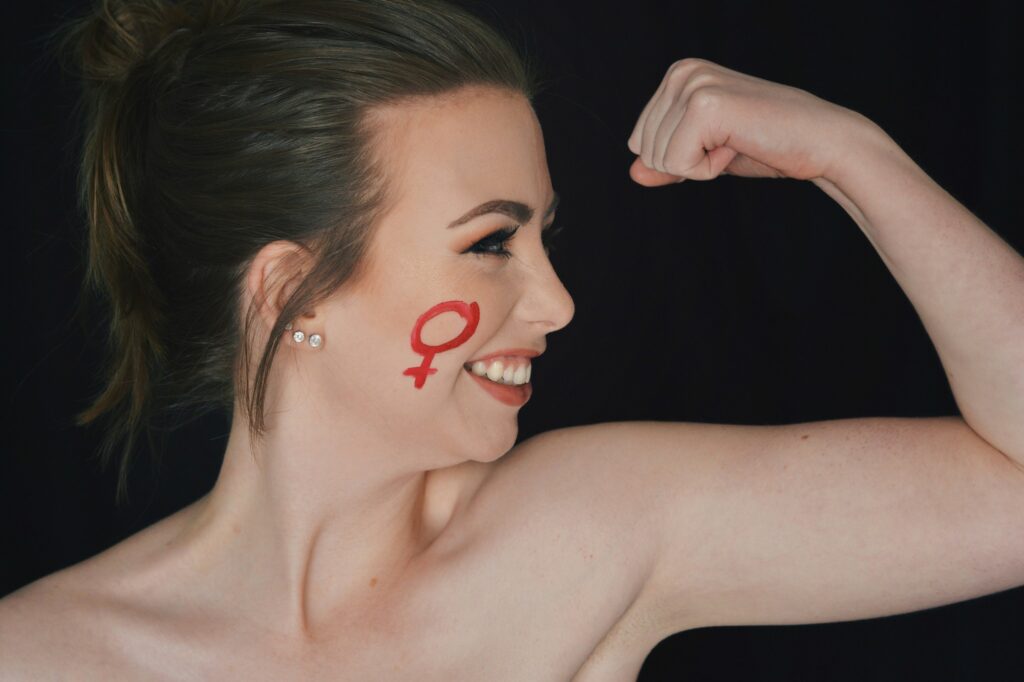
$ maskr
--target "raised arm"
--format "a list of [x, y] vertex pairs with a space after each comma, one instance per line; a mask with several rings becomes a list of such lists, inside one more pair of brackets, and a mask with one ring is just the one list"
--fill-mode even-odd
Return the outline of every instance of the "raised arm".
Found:
[[864, 119], [862, 125], [852, 127], [843, 143], [844, 157], [823, 176], [811, 180], [846, 210], [868, 238], [915, 307], [936, 348], [964, 421], [978, 434], [1024, 469], [1024, 258], [930, 178], [878, 127]]
[[580, 529], [606, 528], [611, 536], [587, 542], [601, 566], [622, 566], [622, 555], [634, 556], [644, 576], [631, 610], [633, 627], [652, 645], [670, 633], [708, 625], [808, 623], [876, 617], [941, 605], [1024, 584], [1024, 264], [1018, 254], [940, 188], [875, 125], [862, 116], [797, 89], [753, 78], [698, 59], [674, 63], [639, 119], [628, 145], [639, 156], [630, 171], [635, 181], [651, 186], [727, 174], [811, 180], [844, 206], [877, 249], [918, 310], [937, 348], [964, 417], [851, 419], [779, 426], [744, 426], [650, 422], [620, 422], [558, 429], [528, 440], [494, 477], [508, 482], [505, 503], [554, 507], [553, 524], [572, 522]]
[[744, 75], [698, 59], [675, 62], [641, 115], [628, 143], [638, 157], [630, 173], [645, 186], [716, 177], [721, 174], [809, 179], [840, 203], [864, 232], [913, 303], [936, 346], [964, 419], [858, 419], [775, 427], [714, 427], [706, 425], [605, 425], [600, 447], [628, 449], [676, 470], [661, 506], [663, 541], [646, 596], [664, 632], [706, 624], [811, 622], [872, 617], [949, 603], [1024, 583], [1024, 259], [934, 182], [879, 127], [861, 115], [796, 89]]
[[862, 229], [915, 307], [937, 349], [964, 421], [983, 438], [1024, 468], [1024, 258], [931, 179], [880, 127], [861, 115], [797, 89], [744, 75], [705, 61], [689, 59], [675, 63], [640, 118], [628, 144], [639, 156], [631, 172], [640, 184], [655, 185], [691, 179], [711, 179], [722, 173], [809, 179], [839, 203]]

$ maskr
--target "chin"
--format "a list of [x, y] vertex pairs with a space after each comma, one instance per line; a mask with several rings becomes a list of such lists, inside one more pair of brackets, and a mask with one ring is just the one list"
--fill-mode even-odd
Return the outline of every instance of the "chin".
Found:
[[518, 419], [514, 416], [510, 424], [498, 426], [488, 429], [480, 438], [477, 446], [472, 453], [467, 453], [467, 458], [484, 463], [489, 463], [498, 460], [514, 447], [518, 434]]

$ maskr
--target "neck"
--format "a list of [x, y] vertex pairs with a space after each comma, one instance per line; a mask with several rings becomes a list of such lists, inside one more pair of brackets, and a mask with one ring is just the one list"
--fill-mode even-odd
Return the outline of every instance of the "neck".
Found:
[[450, 490], [438, 492], [427, 471], [400, 467], [411, 462], [347, 425], [334, 423], [328, 434], [315, 424], [317, 414], [274, 425], [252, 452], [245, 422], [236, 410], [221, 471], [212, 492], [200, 500], [172, 544], [180, 550], [194, 576], [202, 576], [202, 598], [235, 613], [240, 609], [276, 630], [308, 639], [337, 620], [341, 612], [354, 613], [353, 605], [373, 604], [375, 598], [400, 582], [403, 572], [436, 536], [438, 521], [452, 505]]

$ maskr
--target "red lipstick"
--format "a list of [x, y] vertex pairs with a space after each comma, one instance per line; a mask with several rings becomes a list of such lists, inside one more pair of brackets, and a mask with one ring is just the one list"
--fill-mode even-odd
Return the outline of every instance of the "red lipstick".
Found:
[[493, 358], [505, 356], [521, 356], [529, 358], [537, 357], [545, 351], [526, 348], [514, 348], [512, 349], [505, 349], [494, 352], [488, 354], [468, 361], [466, 364], [471, 365], [478, 361], [482, 361], [486, 362]]
[[[532, 394], [532, 384], [528, 383], [521, 385], [505, 385], [496, 383], [475, 374], [467, 367], [466, 372], [485, 390], [494, 398], [507, 405], [519, 407], [525, 404]], [[506, 351], [495, 355], [512, 354]]]

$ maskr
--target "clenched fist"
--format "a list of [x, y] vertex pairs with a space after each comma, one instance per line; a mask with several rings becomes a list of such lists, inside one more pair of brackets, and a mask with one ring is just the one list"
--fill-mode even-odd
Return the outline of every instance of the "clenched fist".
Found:
[[858, 113], [819, 98], [803, 90], [746, 75], [701, 59], [689, 58], [672, 63], [660, 85], [643, 110], [628, 141], [629, 149], [639, 156], [630, 168], [631, 177], [641, 185], [658, 186], [690, 179], [709, 180], [723, 173], [751, 177], [787, 177], [797, 179], [830, 178], [833, 168], [843, 158], [845, 145], [854, 144], [854, 130], [877, 126]]

